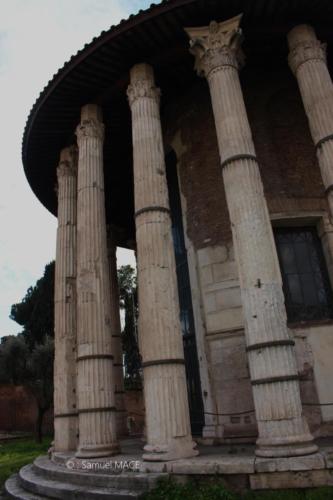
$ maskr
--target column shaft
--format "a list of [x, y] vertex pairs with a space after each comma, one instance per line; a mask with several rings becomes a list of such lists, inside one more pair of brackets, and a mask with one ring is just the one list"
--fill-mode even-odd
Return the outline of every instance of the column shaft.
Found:
[[191, 435], [182, 338], [181, 335], [176, 277], [175, 259], [172, 238], [162, 136], [159, 109], [159, 91], [155, 88], [153, 72], [150, 66], [142, 64], [134, 66], [131, 72], [131, 82], [128, 93], [132, 114], [134, 177], [138, 263], [139, 313], [139, 340], [144, 370], [144, 390], [146, 414], [147, 443], [143, 457], [147, 460], [169, 460], [197, 455]]
[[212, 23], [208, 28], [187, 29], [191, 39], [192, 51], [196, 56], [196, 66], [199, 72], [207, 77], [211, 95], [228, 208], [230, 217], [241, 290], [250, 373], [259, 432], [256, 455], [270, 457], [309, 454], [317, 450], [302, 413], [294, 345], [287, 328], [285, 307], [278, 261], [270, 220], [238, 75], [238, 66], [240, 57], [239, 17], [223, 23]]
[[289, 64], [293, 72], [297, 79], [306, 114], [308, 119], [311, 133], [314, 143], [324, 185], [327, 194], [331, 218], [333, 215], [333, 84], [327, 67], [326, 58], [326, 46], [317, 39], [313, 28], [307, 25], [299, 25], [292, 29], [288, 35], [288, 41], [290, 50], [289, 57]]
[[114, 357], [113, 368], [115, 395], [116, 417], [116, 424], [117, 436], [123, 436], [127, 434], [127, 416], [125, 404], [124, 373], [123, 375], [123, 356], [121, 330], [119, 298], [119, 292], [117, 272], [117, 262], [115, 238], [110, 227], [108, 237], [108, 254], [111, 296], [111, 323], [112, 345], [112, 349]]
[[54, 425], [55, 429], [54, 448], [56, 452], [65, 452], [76, 449], [77, 443], [78, 421], [76, 405], [76, 277], [76, 240], [77, 184], [77, 151], [75, 146], [62, 150], [57, 171], [58, 183], [58, 221], [55, 270], [55, 314], [54, 318], [55, 338], [54, 387]]
[[119, 451], [116, 440], [113, 365], [113, 355], [111, 346], [110, 287], [107, 253], [103, 166], [103, 127], [99, 108], [93, 104], [82, 107], [81, 122], [76, 131], [79, 149], [78, 173], [77, 264], [77, 328], [78, 346], [77, 350], [78, 376], [79, 433], [78, 457], [94, 457], [111, 455]]

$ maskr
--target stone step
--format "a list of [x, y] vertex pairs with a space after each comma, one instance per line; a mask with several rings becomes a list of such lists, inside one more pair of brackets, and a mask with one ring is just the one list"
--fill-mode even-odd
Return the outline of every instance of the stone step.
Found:
[[24, 490], [20, 484], [19, 478], [18, 474], [13, 474], [10, 478], [6, 480], [4, 488], [5, 492], [5, 498], [11, 499], [24, 500], [42, 500], [47, 498], [47, 497], [28, 492]]
[[143, 492], [137, 492], [124, 489], [110, 488], [82, 485], [77, 484], [60, 480], [56, 480], [44, 477], [36, 472], [33, 464], [29, 464], [21, 469], [19, 473], [19, 481], [22, 488], [32, 494], [42, 496], [49, 498], [59, 498], [63, 500], [97, 500], [101, 499], [116, 500], [132, 500], [139, 499]]
[[86, 471], [81, 472], [68, 469], [64, 466], [59, 465], [50, 460], [47, 456], [39, 456], [34, 462], [33, 470], [43, 478], [91, 487], [98, 487], [122, 489], [138, 491], [147, 491], [153, 488], [159, 479], [168, 475], [165, 473], [145, 473], [124, 471], [116, 473], [106, 473]]

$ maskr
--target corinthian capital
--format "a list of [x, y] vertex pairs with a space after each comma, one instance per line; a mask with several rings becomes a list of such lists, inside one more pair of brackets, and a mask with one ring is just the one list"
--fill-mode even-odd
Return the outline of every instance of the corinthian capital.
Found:
[[134, 83], [132, 83], [128, 86], [127, 93], [128, 101], [131, 107], [135, 101], [141, 97], [149, 97], [159, 102], [161, 93], [160, 89], [156, 87], [151, 81], [147, 80], [138, 80]]
[[57, 175], [58, 179], [68, 176], [76, 177], [77, 173], [77, 146], [74, 145], [63, 149], [60, 154], [60, 159], [59, 164], [57, 168]]
[[137, 99], [145, 97], [146, 98], [150, 98], [154, 99], [159, 102], [160, 96], [160, 89], [154, 86], [154, 85], [151, 81], [142, 79], [137, 81], [134, 83], [129, 85], [127, 91], [128, 100], [131, 107]]
[[130, 75], [130, 84], [127, 90], [127, 94], [130, 106], [139, 98], [148, 98], [155, 99], [159, 104], [160, 94], [160, 89], [155, 86], [154, 75], [153, 68], [149, 65], [144, 63], [135, 65], [131, 70]]
[[308, 25], [299, 25], [291, 30], [288, 35], [288, 42], [290, 51], [288, 58], [289, 66], [295, 75], [300, 66], [306, 62], [312, 60], [320, 60], [326, 62], [326, 44], [322, 43], [316, 37], [316, 35], [312, 27]]
[[76, 129], [76, 134], [78, 141], [82, 140], [84, 138], [88, 137], [93, 138], [97, 138], [103, 141], [104, 137], [104, 124], [94, 119], [86, 119], [81, 121], [81, 122]]
[[241, 49], [241, 31], [239, 27], [241, 14], [229, 20], [219, 23], [212, 21], [209, 26], [197, 28], [186, 28], [185, 30], [190, 38], [190, 51], [195, 57], [195, 68], [199, 75], [208, 77], [211, 72], [224, 66], [231, 66], [239, 69], [243, 62], [243, 55]]

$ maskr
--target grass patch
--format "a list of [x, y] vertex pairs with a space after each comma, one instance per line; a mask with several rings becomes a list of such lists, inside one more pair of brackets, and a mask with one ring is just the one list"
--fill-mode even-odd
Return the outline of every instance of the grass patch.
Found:
[[231, 492], [227, 489], [222, 482], [218, 480], [213, 483], [203, 483], [197, 484], [194, 482], [189, 482], [185, 484], [178, 484], [171, 479], [161, 480], [156, 488], [145, 495], [144, 500], [333, 500], [333, 487], [327, 487], [303, 490], [284, 490], [256, 492], [251, 491], [244, 494], [239, 494]]
[[5, 481], [10, 475], [17, 472], [23, 466], [33, 461], [38, 456], [46, 453], [50, 445], [52, 438], [50, 437], [45, 437], [41, 443], [37, 443], [32, 439], [19, 439], [3, 443], [0, 443], [0, 490], [2, 489]]

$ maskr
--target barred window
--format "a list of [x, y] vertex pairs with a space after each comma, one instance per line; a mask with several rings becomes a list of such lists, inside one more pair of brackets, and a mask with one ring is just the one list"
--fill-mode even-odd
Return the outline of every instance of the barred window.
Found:
[[275, 228], [274, 232], [282, 277], [288, 321], [289, 323], [308, 321], [314, 321], [333, 318], [333, 307], [332, 292], [322, 248], [320, 240], [314, 227], [290, 227], [286, 228]]

